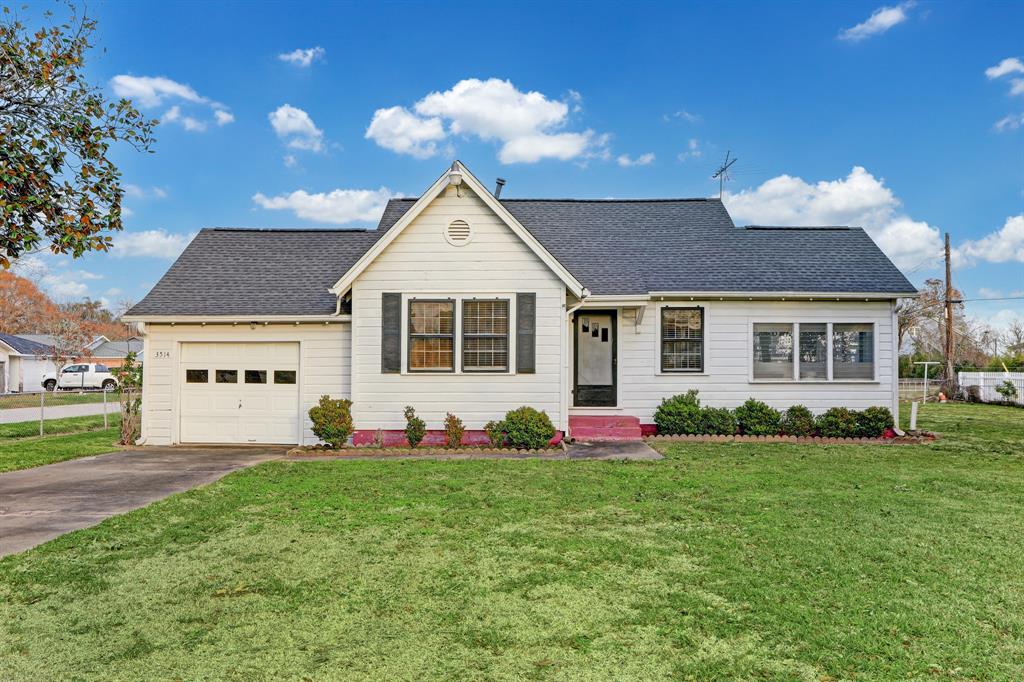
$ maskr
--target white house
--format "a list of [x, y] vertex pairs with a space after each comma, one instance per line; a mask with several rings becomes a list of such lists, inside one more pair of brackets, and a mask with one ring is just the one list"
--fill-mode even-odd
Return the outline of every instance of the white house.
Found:
[[126, 320], [140, 322], [145, 334], [143, 440], [150, 444], [197, 442], [314, 443], [306, 411], [324, 394], [352, 399], [357, 442], [366, 442], [377, 429], [403, 429], [403, 406], [413, 405], [432, 429], [440, 429], [446, 412], [454, 412], [474, 431], [521, 404], [545, 410], [559, 430], [582, 437], [598, 435], [639, 436], [662, 398], [696, 387], [704, 404], [733, 407], [753, 396], [781, 409], [800, 402], [817, 413], [832, 406], [898, 408], [895, 301], [917, 291], [859, 227], [736, 227], [720, 200], [500, 200], [457, 161], [418, 198], [391, 200], [375, 230], [204, 229]]
[[55, 371], [55, 363], [50, 359], [51, 347], [23, 336], [0, 334], [0, 393], [8, 392], [41, 391], [43, 374]]

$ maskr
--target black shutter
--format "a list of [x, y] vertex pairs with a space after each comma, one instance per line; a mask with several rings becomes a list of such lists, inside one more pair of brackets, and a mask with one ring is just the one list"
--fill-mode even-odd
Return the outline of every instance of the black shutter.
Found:
[[381, 358], [381, 373], [401, 373], [401, 293], [382, 293]]
[[535, 337], [536, 309], [536, 293], [517, 293], [516, 298], [516, 310], [517, 314], [516, 327], [516, 369], [518, 373], [535, 373], [536, 358]]

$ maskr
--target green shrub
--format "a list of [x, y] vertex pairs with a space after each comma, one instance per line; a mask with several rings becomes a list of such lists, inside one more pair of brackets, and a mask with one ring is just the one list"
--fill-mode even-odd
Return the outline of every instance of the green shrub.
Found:
[[857, 432], [857, 420], [855, 414], [845, 407], [833, 407], [816, 418], [816, 427], [820, 436], [834, 438], [855, 437]]
[[1011, 380], [1006, 380], [995, 387], [995, 391], [1000, 394], [1005, 402], [1012, 402], [1017, 397], [1018, 393], [1017, 388]]
[[447, 447], [452, 448], [456, 448], [461, 445], [463, 436], [465, 429], [463, 421], [451, 413], [447, 413], [446, 418], [444, 423], [445, 429]]
[[888, 408], [877, 406], [872, 406], [861, 412], [854, 413], [856, 424], [856, 435], [860, 437], [873, 438], [878, 438], [883, 436], [886, 430], [892, 428], [894, 424], [893, 416], [891, 412]]
[[407, 440], [410, 446], [414, 448], [422, 441], [426, 433], [426, 424], [421, 418], [417, 417], [412, 406], [406, 406], [404, 410], [404, 415], [406, 419], [406, 425], [405, 432]]
[[735, 410], [736, 421], [741, 432], [746, 435], [764, 436], [777, 435], [780, 431], [780, 413], [763, 402], [751, 398]]
[[508, 441], [511, 446], [518, 449], [536, 449], [546, 447], [555, 434], [555, 429], [550, 419], [546, 413], [527, 406], [524, 406], [507, 412], [503, 421], [504, 430]]
[[697, 434], [701, 432], [701, 413], [697, 390], [691, 389], [685, 394], [680, 394], [664, 399], [656, 410], [654, 417], [655, 422], [658, 428], [658, 433], [668, 435]]
[[781, 420], [781, 425], [782, 431], [785, 435], [803, 437], [812, 436], [815, 432], [815, 422], [814, 417], [810, 410], [802, 405], [794, 405], [787, 409], [783, 414]]
[[495, 448], [499, 448], [503, 446], [505, 441], [505, 429], [504, 422], [500, 421], [490, 421], [484, 426], [484, 430], [489, 440], [491, 447]]
[[736, 431], [736, 421], [732, 411], [726, 408], [703, 407], [700, 413], [700, 432], [704, 434], [713, 435], [733, 435]]
[[333, 399], [324, 394], [316, 405], [307, 412], [312, 423], [312, 432], [322, 441], [327, 443], [334, 448], [338, 448], [344, 445], [353, 431], [353, 424], [351, 412], [352, 401], [345, 399]]

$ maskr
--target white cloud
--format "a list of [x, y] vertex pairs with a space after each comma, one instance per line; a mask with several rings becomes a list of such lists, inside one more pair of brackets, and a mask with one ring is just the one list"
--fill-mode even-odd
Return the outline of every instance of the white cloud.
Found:
[[995, 263], [1014, 262], [1024, 263], [1024, 214], [1008, 217], [1002, 228], [978, 240], [968, 240], [961, 244], [956, 250], [955, 254], [962, 265], [971, 265], [978, 261], [983, 261]]
[[446, 138], [442, 122], [439, 118], [420, 118], [403, 107], [396, 106], [377, 110], [365, 134], [366, 138], [374, 141], [380, 146], [395, 152], [412, 156], [419, 159], [429, 158], [437, 154], [437, 142]]
[[324, 223], [343, 224], [358, 221], [375, 224], [379, 219], [388, 200], [394, 195], [389, 189], [382, 187], [377, 190], [362, 190], [338, 189], [324, 193], [309, 193], [303, 190], [298, 190], [289, 194], [271, 197], [258, 193], [252, 197], [253, 201], [262, 208], [269, 210], [291, 210], [297, 217]]
[[994, 129], [998, 132], [1006, 132], [1020, 129], [1024, 124], [1024, 113], [1019, 114], [1011, 114], [1001, 119], [994, 124]]
[[700, 148], [700, 144], [699, 140], [695, 138], [688, 139], [687, 149], [677, 155], [678, 161], [683, 162], [690, 158], [699, 158], [703, 155], [703, 151]]
[[851, 42], [858, 42], [885, 32], [908, 19], [907, 11], [916, 4], [913, 0], [909, 0], [893, 7], [885, 6], [876, 9], [867, 20], [840, 32], [839, 38]]
[[147, 257], [173, 260], [180, 254], [195, 235], [195, 233], [185, 234], [170, 233], [162, 229], [154, 229], [135, 232], [124, 231], [113, 236], [114, 245], [110, 253], [114, 258], [141, 257]]
[[633, 159], [626, 154], [619, 155], [616, 160], [619, 166], [623, 167], [642, 166], [647, 166], [654, 162], [655, 158], [655, 153], [645, 153], [634, 159]]
[[128, 183], [122, 186], [125, 197], [135, 199], [163, 199], [167, 197], [168, 193], [166, 189], [156, 186], [146, 189], [136, 184]]
[[938, 255], [943, 246], [939, 230], [925, 222], [914, 220], [898, 211], [900, 202], [882, 180], [876, 178], [862, 167], [856, 166], [846, 178], [811, 184], [798, 177], [784, 175], [773, 178], [753, 189], [746, 189], [734, 194], [727, 191], [722, 198], [735, 218], [756, 224], [779, 225], [842, 225], [861, 226], [871, 235], [882, 250], [900, 267], [914, 267], [930, 257]]
[[995, 290], [985, 287], [980, 287], [978, 293], [979, 297], [985, 299], [989, 299], [998, 298], [1002, 297], [1002, 292], [999, 290]]
[[323, 151], [323, 131], [316, 127], [311, 117], [303, 110], [292, 106], [286, 103], [268, 115], [271, 125], [279, 138], [286, 141], [289, 148], [319, 152]]
[[365, 135], [384, 148], [426, 159], [438, 152], [438, 143], [449, 135], [471, 137], [501, 144], [497, 158], [503, 163], [531, 163], [547, 158], [564, 160], [608, 156], [606, 135], [600, 135], [591, 130], [568, 132], [563, 130], [569, 121], [570, 109], [578, 111], [581, 98], [578, 92], [570, 90], [565, 101], [551, 99], [537, 91], [519, 91], [510, 81], [493, 78], [487, 80], [463, 79], [447, 91], [430, 93], [414, 104], [412, 110], [397, 106], [377, 110]]
[[288, 53], [283, 53], [278, 55], [279, 60], [304, 68], [308, 67], [315, 61], [319, 61], [325, 56], [326, 52], [324, 48], [318, 46], [313, 48], [303, 49], [300, 48]]
[[[134, 76], [122, 74], [111, 79], [110, 83], [115, 95], [131, 99], [142, 108], [158, 107], [166, 101], [182, 101], [195, 105], [200, 105], [212, 109], [217, 125], [222, 126], [232, 122], [234, 118], [225, 105], [201, 95], [189, 85], [180, 83], [165, 77]], [[162, 116], [162, 123], [180, 123], [188, 132], [202, 132], [207, 129], [208, 123], [194, 116], [183, 115], [180, 104], [174, 104]]]
[[985, 74], [988, 79], [996, 79], [1010, 74], [1019, 73], [1024, 74], [1024, 63], [1017, 57], [1004, 58], [998, 65], [985, 69]]
[[15, 261], [12, 269], [17, 274], [32, 280], [53, 298], [60, 302], [80, 299], [89, 295], [89, 282], [103, 279], [103, 275], [89, 271], [69, 268], [72, 259], [68, 256], [46, 252], [23, 257]]
[[298, 164], [298, 160], [294, 155], [290, 154], [286, 154], [283, 158], [283, 162], [286, 168], [295, 168]]
[[671, 114], [666, 114], [662, 117], [665, 122], [669, 122], [673, 119], [680, 119], [692, 124], [697, 124], [702, 122], [702, 117], [698, 115], [685, 110], [679, 110]]
[[1014, 78], [1010, 80], [1011, 85], [1010, 90], [1010, 95], [1013, 96], [1017, 95], [1024, 94], [1024, 79], [1018, 78]]

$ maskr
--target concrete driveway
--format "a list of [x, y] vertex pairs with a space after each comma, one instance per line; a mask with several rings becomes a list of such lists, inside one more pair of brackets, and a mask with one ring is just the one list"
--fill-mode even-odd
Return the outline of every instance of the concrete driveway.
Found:
[[24, 470], [0, 474], [0, 556], [21, 552], [71, 531], [95, 525], [111, 516], [133, 510], [173, 494], [215, 481], [231, 472], [284, 456], [288, 447], [151, 447], [82, 458]]

